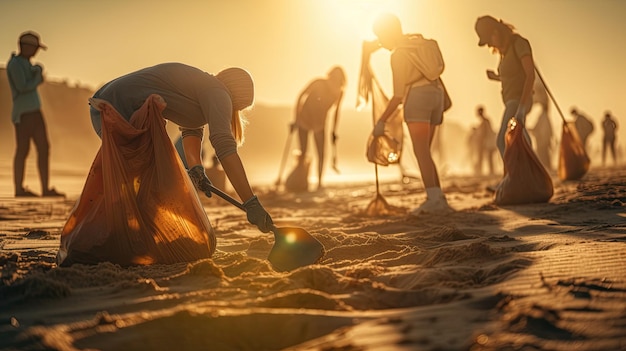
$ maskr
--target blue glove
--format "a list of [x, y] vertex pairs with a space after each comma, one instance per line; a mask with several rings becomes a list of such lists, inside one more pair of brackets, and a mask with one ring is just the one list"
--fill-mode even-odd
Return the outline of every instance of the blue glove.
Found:
[[257, 226], [260, 231], [267, 233], [271, 231], [273, 227], [273, 223], [272, 219], [260, 203], [256, 195], [245, 202], [243, 204], [247, 214], [247, 218], [250, 223]]
[[212, 196], [210, 185], [213, 185], [209, 179], [206, 174], [203, 165], [197, 165], [188, 170], [188, 174], [192, 182], [197, 190], [203, 192], [208, 197]]
[[378, 137], [384, 135], [385, 127], [385, 121], [384, 121], [381, 119], [379, 119], [374, 128], [373, 133], [374, 137]]

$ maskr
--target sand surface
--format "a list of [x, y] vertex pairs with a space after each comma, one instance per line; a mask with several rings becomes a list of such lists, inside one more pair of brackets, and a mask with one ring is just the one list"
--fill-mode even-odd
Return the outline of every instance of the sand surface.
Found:
[[[184, 264], [123, 268], [107, 263], [91, 266], [57, 267], [55, 261], [60, 232], [77, 196], [65, 200], [0, 198], [0, 349], [5, 350], [513, 350], [626, 350], [626, 168], [592, 169], [581, 181], [561, 182], [554, 178], [555, 194], [548, 204], [496, 207], [486, 186], [496, 184], [499, 178], [446, 178], [442, 184], [455, 213], [411, 218], [406, 213], [426, 198], [420, 183], [383, 182], [381, 192], [393, 211], [387, 216], [367, 216], [364, 211], [375, 196], [374, 183], [335, 184], [322, 191], [299, 194], [280, 194], [266, 188], [258, 195], [279, 226], [301, 226], [324, 244], [327, 253], [319, 264], [288, 272], [275, 272], [266, 259], [274, 239], [250, 226], [240, 210], [218, 198], [208, 199], [203, 204], [217, 233], [217, 250], [213, 258]], [[82, 184], [81, 175], [67, 175], [54, 178], [63, 184]], [[79, 187], [67, 193], [81, 193]]]

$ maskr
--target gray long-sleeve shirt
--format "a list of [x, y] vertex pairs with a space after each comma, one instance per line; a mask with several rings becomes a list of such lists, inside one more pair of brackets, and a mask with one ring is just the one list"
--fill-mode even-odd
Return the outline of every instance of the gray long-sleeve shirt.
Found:
[[202, 129], [206, 123], [209, 127], [209, 139], [219, 159], [236, 152], [237, 144], [231, 130], [232, 106], [231, 99], [226, 87], [214, 76], [191, 66], [180, 63], [164, 63], [136, 71], [120, 77], [106, 84], [95, 93], [94, 97], [106, 100], [112, 104], [125, 119], [129, 120], [133, 113], [140, 108], [148, 96], [152, 94], [157, 94], [164, 98], [167, 104], [166, 109], [162, 112], [164, 117], [181, 127], [183, 135], [192, 134], [202, 136]]

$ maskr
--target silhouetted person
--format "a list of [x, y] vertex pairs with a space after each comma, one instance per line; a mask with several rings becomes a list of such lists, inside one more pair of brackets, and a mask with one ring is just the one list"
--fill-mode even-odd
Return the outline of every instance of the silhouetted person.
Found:
[[26, 159], [29, 153], [31, 139], [34, 143], [37, 151], [37, 164], [41, 186], [42, 196], [65, 196], [49, 186], [49, 142], [46, 125], [41, 109], [41, 103], [37, 88], [44, 80], [42, 66], [38, 64], [32, 65], [31, 60], [40, 48], [46, 50], [46, 46], [41, 43], [39, 35], [31, 31], [20, 34], [19, 41], [20, 54], [13, 53], [7, 65], [8, 81], [11, 89], [13, 102], [12, 119], [15, 128], [16, 142], [16, 148], [13, 165], [14, 171], [15, 197], [33, 197], [37, 195], [23, 186]]
[[418, 47], [424, 43], [425, 39], [421, 34], [404, 34], [399, 20], [394, 14], [383, 14], [375, 21], [373, 30], [379, 42], [364, 42], [364, 50], [372, 52], [382, 47], [391, 51], [390, 57], [393, 81], [393, 95], [374, 128], [373, 135], [378, 137], [384, 135], [385, 123], [395, 112], [399, 105], [403, 104], [404, 120], [408, 128], [427, 196], [427, 200], [410, 213], [415, 216], [425, 213], [443, 213], [452, 211], [442, 190], [436, 166], [431, 153], [431, 146], [437, 127], [443, 122], [444, 100], [444, 89], [439, 76], [428, 78], [411, 59], [411, 53], [417, 53]]
[[[251, 76], [246, 70], [234, 67], [225, 69], [214, 75], [184, 64], [172, 62], [160, 64], [133, 72], [113, 80], [99, 89], [92, 97], [108, 101], [127, 121], [151, 94], [158, 94], [168, 103], [163, 112], [163, 117], [180, 126], [185, 160], [189, 167], [188, 174], [196, 189], [211, 197], [210, 181], [202, 164], [201, 152], [204, 126], [209, 125], [209, 139], [231, 184], [243, 202], [248, 221], [259, 228], [262, 232], [269, 232], [273, 225], [272, 219], [261, 204], [251, 188], [242, 162], [237, 151], [238, 145], [242, 143], [244, 117], [239, 113], [254, 103], [254, 84]], [[98, 135], [102, 135], [101, 113], [92, 105], [90, 110], [93, 127]]]
[[495, 133], [492, 128], [489, 118], [484, 113], [484, 106], [479, 106], [476, 111], [476, 115], [480, 119], [480, 123], [477, 127], [475, 132], [476, 134], [476, 162], [475, 169], [477, 175], [482, 175], [483, 163], [486, 162], [489, 170], [489, 175], [493, 175], [495, 174], [493, 158], [497, 149], [495, 141], [496, 137]]
[[[535, 70], [531, 46], [528, 40], [516, 33], [513, 26], [491, 16], [483, 16], [478, 18], [475, 24], [475, 30], [479, 37], [479, 46], [487, 46], [500, 55], [500, 60], [497, 74], [491, 70], [487, 70], [487, 75], [489, 79], [501, 82], [501, 93], [505, 108], [497, 138], [497, 146], [503, 159], [505, 148], [505, 136], [510, 118], [515, 117], [520, 124], [525, 124], [526, 116], [532, 107], [533, 89], [535, 77]], [[527, 141], [531, 142], [525, 127], [524, 134]]]
[[540, 103], [541, 111], [537, 121], [533, 128], [529, 130], [534, 135], [536, 144], [535, 147], [536, 154], [543, 166], [548, 170], [552, 170], [552, 162], [551, 162], [553, 143], [553, 131], [548, 112], [548, 105]]
[[311, 132], [313, 135], [317, 151], [318, 165], [318, 189], [322, 187], [322, 176], [325, 157], [326, 133], [326, 122], [328, 114], [333, 105], [335, 109], [331, 135], [331, 141], [334, 145], [337, 140], [337, 128], [339, 117], [340, 107], [343, 96], [346, 83], [345, 71], [340, 66], [335, 66], [328, 73], [326, 77], [322, 78], [318, 78], [309, 83], [303, 91], [299, 94], [297, 101], [295, 115], [295, 122], [293, 128], [297, 128], [301, 153], [299, 162], [304, 162], [307, 156], [308, 142], [308, 137]]
[[604, 134], [603, 138], [602, 159], [603, 165], [605, 165], [606, 155], [607, 147], [611, 153], [613, 159], [613, 163], [616, 164], [617, 162], [615, 150], [616, 132], [618, 127], [616, 121], [608, 110], [605, 114], [604, 119], [602, 123], [603, 132]]
[[594, 130], [594, 126], [591, 120], [586, 116], [575, 108], [572, 108], [570, 112], [575, 119], [574, 123], [582, 144], [586, 151], [587, 148], [587, 142], [588, 138], [593, 131]]

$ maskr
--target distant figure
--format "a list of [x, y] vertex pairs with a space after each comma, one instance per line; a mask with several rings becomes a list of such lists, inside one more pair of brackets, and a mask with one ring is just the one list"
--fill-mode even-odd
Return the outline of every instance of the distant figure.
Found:
[[326, 122], [329, 111], [334, 105], [335, 109], [333, 124], [331, 135], [331, 141], [334, 145], [337, 140], [337, 129], [340, 107], [343, 96], [346, 83], [346, 78], [344, 70], [340, 66], [335, 66], [328, 73], [326, 77], [322, 78], [318, 78], [309, 83], [303, 91], [299, 94], [297, 101], [295, 115], [295, 122], [292, 128], [297, 128], [298, 132], [300, 147], [300, 158], [299, 163], [304, 162], [307, 156], [308, 142], [309, 133], [312, 131], [316, 146], [318, 161], [318, 189], [322, 188], [322, 179], [325, 156], [326, 132]]
[[476, 129], [476, 153], [477, 155], [475, 169], [477, 175], [482, 175], [483, 163], [486, 160], [489, 170], [489, 175], [493, 175], [495, 174], [493, 158], [497, 150], [495, 141], [496, 139], [496, 135], [491, 126], [490, 120], [484, 113], [484, 106], [479, 106], [476, 111], [476, 115], [480, 119], [480, 123]]
[[478, 126], [471, 126], [466, 140], [467, 146], [467, 156], [470, 164], [475, 175], [480, 175], [481, 171], [478, 167], [478, 158], [479, 146], [481, 142], [478, 138]]
[[[491, 16], [483, 16], [478, 18], [475, 24], [475, 30], [479, 37], [479, 46], [488, 46], [500, 55], [500, 60], [497, 74], [491, 70], [487, 70], [487, 77], [492, 80], [500, 81], [502, 88], [501, 93], [505, 108], [497, 138], [497, 144], [501, 157], [504, 158], [505, 144], [505, 137], [509, 120], [514, 116], [520, 123], [525, 124], [526, 116], [532, 106], [535, 71], [531, 46], [528, 40], [515, 32], [513, 26]], [[526, 128], [524, 128], [524, 136], [530, 141]]]
[[44, 81], [42, 65], [32, 65], [31, 60], [40, 48], [47, 50], [46, 46], [40, 42], [40, 38], [38, 34], [29, 30], [21, 34], [19, 38], [19, 44], [20, 50], [19, 54], [12, 53], [11, 57], [7, 64], [7, 73], [13, 101], [12, 118], [16, 134], [16, 149], [14, 159], [14, 184], [16, 197], [33, 197], [38, 196], [23, 186], [26, 159], [29, 153], [31, 139], [34, 143], [37, 151], [37, 165], [41, 184], [42, 196], [65, 196], [49, 186], [49, 142], [46, 125], [41, 109], [41, 103], [37, 88]]
[[604, 119], [602, 123], [603, 132], [604, 134], [603, 138], [602, 159], [603, 165], [605, 165], [607, 147], [610, 151], [613, 159], [614, 166], [617, 162], [615, 150], [616, 131], [618, 127], [616, 120], [612, 117], [611, 112], [607, 111], [605, 114]]
[[582, 113], [578, 111], [574, 106], [570, 112], [575, 119], [574, 123], [582, 144], [585, 150], [587, 149], [587, 140], [590, 135], [594, 130], [594, 126], [590, 119]]
[[[426, 201], [410, 212], [411, 216], [418, 216], [425, 213], [433, 213], [444, 214], [452, 211], [442, 190], [436, 165], [432, 157], [431, 148], [434, 136], [438, 126], [442, 124], [444, 108], [444, 88], [441, 82], [440, 75], [443, 70], [443, 61], [439, 51], [435, 52], [434, 47], [435, 41], [430, 41], [419, 34], [403, 34], [401, 23], [397, 16], [390, 14], [383, 14], [376, 19], [373, 30], [379, 41], [364, 43], [363, 47], [365, 51], [373, 52], [381, 47], [391, 51], [390, 57], [393, 82], [393, 95], [374, 127], [373, 135], [377, 137], [384, 135], [385, 123], [395, 112], [399, 105], [403, 104], [404, 120], [408, 128], [413, 146], [413, 151], [416, 157], [427, 196]], [[414, 56], [418, 56], [423, 47], [433, 59], [420, 66], [418, 60], [413, 60]]]
[[540, 102], [541, 111], [537, 121], [533, 128], [529, 131], [534, 135], [536, 144], [535, 151], [538, 158], [546, 170], [550, 171], [553, 169], [551, 160], [552, 156], [553, 140], [553, 131], [548, 112], [548, 105]]

